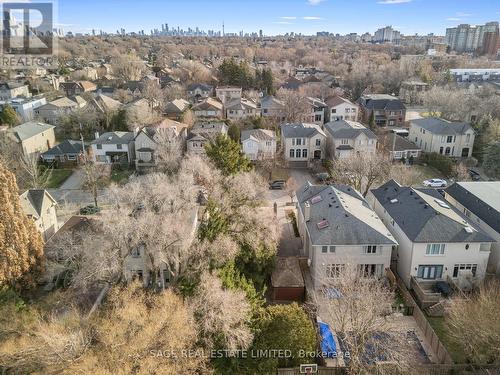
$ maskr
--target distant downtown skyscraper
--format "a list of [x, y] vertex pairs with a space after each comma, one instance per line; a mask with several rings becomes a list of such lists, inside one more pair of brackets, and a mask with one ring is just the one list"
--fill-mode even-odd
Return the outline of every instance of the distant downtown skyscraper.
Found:
[[499, 32], [499, 23], [495, 21], [496, 22], [489, 22], [483, 25], [477, 25], [461, 24], [456, 27], [446, 29], [446, 42], [450, 49], [457, 52], [474, 52], [483, 53], [483, 48], [485, 45], [485, 35], [488, 43], [490, 39], [495, 37]]

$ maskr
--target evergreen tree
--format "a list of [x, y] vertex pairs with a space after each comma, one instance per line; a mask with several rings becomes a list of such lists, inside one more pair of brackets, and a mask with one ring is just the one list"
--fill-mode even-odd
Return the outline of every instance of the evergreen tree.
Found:
[[41, 235], [37, 230], [33, 222], [22, 210], [19, 199], [19, 194], [14, 175], [0, 161], [0, 285], [4, 284], [13, 284], [19, 281], [22, 284], [27, 284], [32, 282], [36, 272], [40, 268], [43, 255], [43, 241]]
[[241, 152], [239, 143], [224, 135], [218, 135], [217, 138], [206, 146], [206, 154], [214, 164], [225, 176], [237, 174], [241, 172], [247, 172], [252, 169], [252, 165], [249, 159]]
[[0, 114], [0, 120], [2, 124], [6, 124], [12, 127], [19, 124], [19, 117], [17, 113], [14, 109], [13, 107], [8, 104], [3, 105], [3, 109]]

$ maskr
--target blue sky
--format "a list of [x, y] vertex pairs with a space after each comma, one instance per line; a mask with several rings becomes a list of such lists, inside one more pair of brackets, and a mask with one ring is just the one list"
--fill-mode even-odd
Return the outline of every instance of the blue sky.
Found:
[[266, 35], [281, 34], [292, 31], [305, 34], [314, 34], [318, 31], [326, 31], [343, 34], [351, 32], [362, 33], [368, 31], [372, 33], [381, 26], [391, 25], [405, 34], [425, 34], [431, 32], [444, 36], [445, 28], [462, 23], [477, 24], [500, 19], [500, 0], [494, 0], [251, 0], [58, 0], [58, 22], [65, 31], [90, 32], [92, 28], [113, 32], [122, 26], [128, 31], [136, 31], [143, 29], [148, 33], [153, 28], [161, 28], [161, 23], [168, 23], [170, 27], [193, 28], [221, 30], [224, 20], [226, 32], [250, 32], [262, 29]]

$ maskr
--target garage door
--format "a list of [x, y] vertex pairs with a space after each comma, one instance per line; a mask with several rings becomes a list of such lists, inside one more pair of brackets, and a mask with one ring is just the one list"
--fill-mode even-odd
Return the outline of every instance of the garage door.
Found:
[[288, 163], [288, 167], [291, 168], [308, 168], [308, 162], [306, 161], [289, 161]]

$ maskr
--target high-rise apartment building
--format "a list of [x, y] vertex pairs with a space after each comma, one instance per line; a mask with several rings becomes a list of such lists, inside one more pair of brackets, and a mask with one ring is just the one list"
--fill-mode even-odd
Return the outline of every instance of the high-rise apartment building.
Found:
[[485, 42], [485, 35], [488, 33], [498, 33], [499, 29], [499, 23], [495, 21], [496, 22], [489, 22], [483, 25], [477, 25], [461, 24], [456, 27], [446, 29], [446, 42], [450, 49], [457, 52], [482, 52]]

